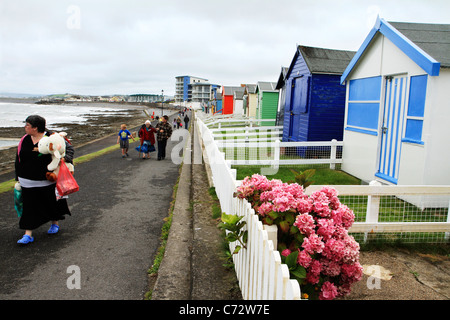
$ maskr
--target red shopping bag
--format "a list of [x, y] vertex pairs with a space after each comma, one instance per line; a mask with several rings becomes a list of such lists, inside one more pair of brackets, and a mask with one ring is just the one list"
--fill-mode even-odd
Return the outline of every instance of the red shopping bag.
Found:
[[61, 161], [60, 166], [60, 168], [56, 184], [57, 191], [60, 196], [64, 196], [78, 191], [79, 187], [77, 183], [72, 174], [71, 174], [64, 161]]

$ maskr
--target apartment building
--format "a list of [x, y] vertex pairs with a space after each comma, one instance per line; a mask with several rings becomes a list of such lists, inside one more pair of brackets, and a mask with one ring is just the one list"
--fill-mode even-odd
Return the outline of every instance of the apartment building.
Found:
[[214, 88], [221, 87], [218, 85], [212, 84], [208, 82], [208, 79], [190, 76], [176, 76], [175, 101], [176, 104], [190, 107], [199, 108], [203, 106], [207, 105], [211, 98], [211, 93]]

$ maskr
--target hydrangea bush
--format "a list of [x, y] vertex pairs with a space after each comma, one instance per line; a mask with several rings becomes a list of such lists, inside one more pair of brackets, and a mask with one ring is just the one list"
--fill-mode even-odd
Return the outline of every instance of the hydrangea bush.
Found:
[[251, 177], [246, 177], [240, 187], [237, 188], [236, 196], [249, 201], [262, 222], [269, 225], [275, 224], [278, 228], [278, 247], [284, 263], [288, 265], [291, 277], [297, 279], [301, 287], [303, 297], [311, 299], [331, 300], [337, 297], [349, 294], [353, 283], [361, 279], [363, 270], [359, 262], [359, 244], [347, 233], [354, 221], [354, 214], [350, 209], [339, 201], [337, 191], [331, 187], [325, 187], [309, 196], [304, 193], [303, 187], [296, 183], [288, 184], [276, 179], [270, 180], [264, 176], [255, 174]]

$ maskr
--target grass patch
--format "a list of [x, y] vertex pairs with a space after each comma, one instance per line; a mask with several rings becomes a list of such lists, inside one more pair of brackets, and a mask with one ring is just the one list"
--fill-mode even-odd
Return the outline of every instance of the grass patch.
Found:
[[[334, 170], [327, 168], [316, 166], [310, 166], [305, 168], [293, 167], [280, 167], [275, 175], [267, 176], [270, 179], [279, 179], [284, 182], [295, 181], [295, 176], [290, 169], [297, 171], [303, 171], [307, 169], [316, 169], [316, 172], [312, 178], [314, 185], [361, 185], [361, 180], [350, 175], [340, 170]], [[256, 173], [260, 174], [262, 168], [258, 166], [233, 166], [234, 169], [237, 169], [237, 180], [243, 180], [246, 176], [250, 176]]]
[[213, 201], [212, 208], [212, 217], [213, 219], [217, 219], [221, 217], [222, 211], [220, 205], [219, 200], [215, 191], [215, 189], [216, 188], [212, 187], [208, 189], [208, 193], [209, 193]]
[[[222, 240], [221, 246], [222, 250], [221, 255], [224, 261], [223, 266], [228, 269], [233, 269], [234, 267], [233, 256], [231, 253], [228, 241], [224, 240], [226, 235], [225, 230], [222, 230], [221, 236]], [[212, 187], [208, 189], [208, 193], [209, 193], [213, 201], [212, 208], [212, 218], [217, 220], [221, 218], [222, 212], [220, 205], [220, 203], [216, 193], [214, 187]]]

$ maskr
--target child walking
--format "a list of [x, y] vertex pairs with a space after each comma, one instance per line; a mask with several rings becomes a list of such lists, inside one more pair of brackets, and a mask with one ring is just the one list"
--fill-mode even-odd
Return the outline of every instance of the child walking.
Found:
[[130, 138], [134, 141], [135, 141], [132, 135], [127, 129], [126, 123], [121, 125], [121, 130], [119, 131], [117, 141], [117, 145], [120, 141], [120, 147], [122, 151], [122, 158], [128, 157], [129, 142], [129, 138]]

